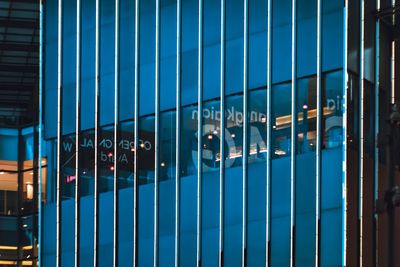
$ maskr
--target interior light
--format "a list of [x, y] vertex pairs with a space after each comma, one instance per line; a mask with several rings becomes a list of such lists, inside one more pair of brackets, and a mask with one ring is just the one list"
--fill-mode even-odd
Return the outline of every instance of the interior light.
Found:
[[217, 129], [216, 131], [215, 129], [213, 132], [214, 135], [217, 135], [218, 133]]
[[272, 128], [275, 129], [276, 129], [276, 125], [273, 125]]
[[232, 138], [235, 138], [235, 134], [233, 132], [231, 135]]
[[6, 173], [4, 171], [0, 171], [0, 175], [4, 175]]
[[110, 166], [109, 170], [110, 168], [110, 171], [114, 171], [114, 166]]
[[210, 134], [208, 136], [209, 141], [210, 140], [214, 137]]
[[261, 120], [262, 123], [265, 123], [266, 122], [266, 118], [264, 117], [262, 117]]
[[304, 104], [303, 107], [304, 110], [307, 110], [308, 109], [308, 105], [306, 104]]
[[143, 144], [145, 143], [141, 143], [140, 146], [142, 148], [144, 148], [145, 145]]
[[112, 157], [113, 155], [112, 151], [111, 153], [110, 151], [108, 154], [108, 157]]
[[163, 162], [162, 161], [160, 165], [162, 166], [160, 167], [165, 167], [165, 163]]
[[32, 175], [35, 173], [31, 172], [28, 174]]

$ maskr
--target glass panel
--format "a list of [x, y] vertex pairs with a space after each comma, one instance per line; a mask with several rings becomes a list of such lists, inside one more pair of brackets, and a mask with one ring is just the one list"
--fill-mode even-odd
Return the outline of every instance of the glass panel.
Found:
[[[120, 69], [119, 78], [120, 85], [119, 98], [119, 115], [120, 120], [132, 119], [134, 114], [134, 62], [135, 58], [134, 41], [135, 17], [135, 2], [128, 0], [120, 0], [120, 50], [119, 65]], [[120, 257], [119, 265], [121, 265], [125, 262], [125, 266], [129, 265], [124, 256], [124, 260]]]
[[117, 167], [118, 173], [118, 189], [119, 187], [118, 201], [118, 266], [132, 266], [133, 256], [132, 258], [133, 244], [133, 212], [134, 195], [133, 191], [134, 179], [134, 167], [133, 163], [134, 155], [134, 122], [131, 121], [121, 122], [119, 128], [118, 155], [118, 163]]
[[272, 23], [273, 30], [272, 35], [272, 79], [274, 83], [285, 81], [291, 79], [291, 54], [292, 40], [291, 36], [292, 18], [291, 14], [292, 14], [292, 0], [270, 0], [273, 1], [272, 5], [272, 9], [273, 14]]
[[186, 0], [182, 2], [182, 31], [181, 36], [182, 40], [181, 71], [181, 89], [182, 105], [191, 104], [197, 102], [197, 94], [198, 72], [197, 70], [198, 60], [198, 0]]
[[316, 150], [316, 126], [317, 114], [316, 103], [317, 99], [316, 94], [316, 77], [310, 77], [312, 78], [299, 79], [297, 83], [297, 149], [296, 153], [301, 154], [308, 153]]
[[272, 186], [271, 195], [271, 202], [274, 203], [271, 208], [271, 266], [289, 266], [290, 258], [290, 207], [291, 201], [290, 186], [290, 176], [291, 172], [290, 168], [291, 136], [291, 123], [292, 119], [291, 110], [291, 83], [286, 83], [272, 86], [272, 123], [271, 150], [272, 148], [271, 179]]
[[[343, 1], [339, 0], [321, 0], [322, 2], [322, 43], [322, 67], [323, 71], [333, 70], [339, 68], [343, 67], [343, 34], [343, 21], [344, 23], [343, 14]], [[353, 33], [354, 37], [358, 39], [359, 34]], [[328, 33], [330, 34], [323, 34]]]
[[203, 0], [203, 19], [204, 17], [203, 24], [203, 89], [204, 99], [211, 99], [219, 96], [219, 90], [218, 90], [220, 83], [220, 21], [220, 1], [210, 0]]
[[0, 187], [0, 215], [16, 215], [18, 211], [17, 205], [18, 199], [18, 172], [12, 172], [0, 171], [0, 176], [1, 180]]
[[106, 126], [99, 129], [98, 150], [99, 168], [98, 172], [99, 178], [99, 193], [104, 192], [113, 191], [114, 175], [114, 126]]
[[267, 129], [266, 125], [267, 119], [266, 114], [267, 106], [266, 102], [267, 98], [267, 89], [259, 89], [261, 90], [250, 91], [249, 102], [250, 112], [249, 116], [250, 120], [250, 142], [248, 160], [248, 200], [248, 239], [247, 254], [248, 266], [258, 266], [265, 262], [266, 256], [266, 169], [267, 141]]
[[[76, 4], [72, 1], [63, 1], [63, 11], [64, 15], [62, 24], [63, 28], [62, 37], [63, 44], [62, 59], [62, 106], [61, 104], [62, 110], [62, 134], [69, 134], [73, 133], [75, 129], [76, 109]], [[57, 54], [51, 54], [55, 56]]]
[[226, 14], [226, 33], [226, 46], [225, 50], [226, 54], [225, 57], [226, 61], [225, 65], [226, 69], [225, 78], [226, 93], [229, 94], [235, 92], [239, 92], [243, 90], [243, 43], [244, 16], [243, 7], [243, 1], [239, 0], [231, 0], [225, 2]]
[[207, 266], [218, 266], [219, 246], [219, 191], [219, 172], [221, 156], [220, 155], [220, 139], [221, 141], [220, 126], [221, 115], [220, 108], [220, 101], [217, 100], [204, 103], [203, 110], [202, 143], [203, 143], [202, 158], [202, 208], [203, 212], [202, 219], [202, 260], [202, 265]]
[[[115, 5], [114, 1], [101, 1], [100, 4], [101, 5], [100, 9], [101, 13], [100, 17], [101, 21], [100, 37], [100, 77], [101, 75], [100, 84], [100, 105], [99, 109], [100, 115], [100, 125], [106, 125], [114, 122], [114, 111], [115, 107], [114, 102], [114, 55], [115, 46], [114, 48], [115, 24]], [[95, 12], [91, 14], [94, 16]]]
[[227, 147], [226, 150], [227, 156], [225, 164], [225, 168], [229, 168], [238, 166], [242, 166], [243, 139], [243, 122], [244, 118], [243, 111], [243, 95], [234, 95], [232, 96], [226, 97], [225, 124], [226, 127], [225, 132], [225, 143]]
[[249, 69], [248, 76], [249, 88], [256, 88], [263, 87], [267, 85], [267, 59], [268, 61], [267, 52], [267, 40], [268, 32], [267, 34], [268, 26], [268, 1], [262, 0], [249, 0], [249, 61], [248, 65]]
[[323, 78], [322, 89], [323, 116], [322, 120], [323, 146], [321, 168], [321, 210], [321, 264], [324, 266], [337, 266], [341, 265], [342, 255], [342, 169], [336, 167], [342, 165], [342, 150], [341, 148], [343, 140], [342, 134], [343, 106], [342, 96], [343, 92], [343, 75], [342, 71], [324, 74]]
[[80, 196], [86, 196], [94, 194], [94, 165], [95, 157], [94, 148], [95, 144], [94, 135], [94, 131], [90, 129], [89, 131], [85, 131], [81, 133], [80, 139], [79, 158], [79, 166], [80, 170], [79, 171], [80, 175], [79, 180], [79, 192]]
[[196, 246], [197, 202], [197, 155], [197, 121], [198, 117], [197, 106], [190, 106], [182, 109], [181, 138], [180, 156], [181, 162], [180, 199], [180, 253], [179, 251], [180, 259], [180, 266], [196, 266]]
[[343, 77], [342, 70], [337, 72], [329, 73], [323, 75], [322, 86], [322, 100], [323, 106], [322, 131], [324, 135], [323, 142], [323, 148], [332, 148], [341, 146], [343, 141], [342, 132], [343, 109], [342, 90], [343, 85], [342, 81]]
[[75, 136], [73, 133], [72, 135], [64, 136], [61, 139], [62, 142], [61, 147], [61, 152], [60, 159], [61, 163], [60, 172], [61, 172], [60, 179], [62, 194], [62, 199], [64, 200], [74, 198], [75, 194], [75, 182], [76, 178], [75, 169]]
[[176, 114], [174, 110], [170, 112], [164, 112], [160, 114], [160, 144], [159, 157], [160, 161], [159, 170], [159, 248], [159, 266], [173, 266], [175, 258], [174, 256], [175, 238], [175, 198], [176, 156]]
[[154, 180], [155, 160], [154, 156], [155, 124], [154, 116], [149, 116], [140, 119], [139, 124], [139, 139], [138, 164], [139, 185], [140, 183], [138, 201], [139, 208], [138, 215], [138, 256], [139, 266], [152, 266], [153, 262], [154, 246], [153, 247], [154, 235]]
[[99, 209], [98, 219], [99, 225], [99, 236], [98, 240], [99, 250], [98, 258], [100, 266], [108, 266], [112, 265], [113, 251], [113, 218], [114, 210], [113, 205], [114, 173], [114, 158], [115, 160], [114, 151], [114, 126], [107, 126], [99, 128], [98, 138], [98, 163]]
[[243, 201], [242, 186], [243, 188], [242, 175], [243, 170], [242, 167], [243, 128], [243, 95], [235, 95], [226, 98], [226, 105], [225, 118], [226, 122], [225, 137], [226, 150], [225, 163], [225, 173], [224, 196], [225, 209], [224, 214], [224, 263], [227, 266], [241, 266], [242, 254], [242, 207]]

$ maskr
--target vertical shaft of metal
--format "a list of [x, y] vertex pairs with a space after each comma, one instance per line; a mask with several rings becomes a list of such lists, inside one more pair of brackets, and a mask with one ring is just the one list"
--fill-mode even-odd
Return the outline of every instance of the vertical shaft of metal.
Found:
[[138, 172], [138, 168], [139, 128], [139, 55], [139, 38], [140, 34], [139, 29], [140, 0], [135, 0], [135, 32], [134, 57], [135, 55], [134, 62], [134, 186], [133, 221], [134, 225], [133, 248], [133, 266], [136, 267], [138, 266], [138, 191], [138, 180], [139, 176]]
[[[380, 24], [379, 19], [376, 19], [375, 26], [376, 24], [375, 33], [375, 86], [374, 90], [375, 104], [375, 108], [374, 115], [375, 119], [374, 128], [375, 126], [374, 133], [375, 144], [374, 149], [374, 185], [373, 183], [374, 191], [374, 199], [372, 205], [374, 206], [379, 197], [378, 187], [379, 167], [379, 148], [378, 144], [379, 134], [379, 100], [380, 96], [379, 92], [380, 78], [379, 71], [380, 73], [380, 61], [379, 57], [380, 45]], [[378, 237], [378, 214], [374, 212], [373, 219], [373, 248], [374, 254], [373, 256], [374, 260], [373, 262], [374, 266], [379, 266], [378, 257], [378, 251], [377, 247]], [[376, 8], [379, 13], [380, 10], [380, 0], [376, 0]]]
[[272, 83], [272, 0], [268, 0], [268, 15], [267, 22], [268, 26], [267, 39], [267, 108], [267, 148], [266, 173], [266, 232], [266, 266], [268, 267], [271, 265], [270, 262], [271, 257], [270, 252], [271, 242], [270, 244], [271, 234], [271, 159], [272, 159], [271, 155], [272, 151], [271, 144], [271, 130], [272, 124], [271, 111]]
[[181, 0], [177, 0], [176, 29], [176, 64], [176, 145], [175, 149], [176, 153], [175, 186], [175, 267], [179, 267], [180, 233], [179, 235], [180, 227], [180, 167], [180, 147], [181, 139], [180, 135], [181, 131], [181, 29]]
[[244, 10], [243, 8], [244, 16], [243, 43], [243, 115], [243, 151], [242, 155], [243, 159], [242, 188], [242, 248], [242, 266], [245, 267], [247, 264], [247, 219], [248, 212], [247, 211], [247, 197], [248, 163], [248, 135], [249, 131], [248, 120], [248, 112], [249, 114], [248, 105], [248, 13], [249, 15], [248, 6], [248, 0], [244, 0]]
[[347, 258], [347, 157], [348, 159], [347, 152], [347, 110], [348, 102], [347, 104], [348, 84], [349, 81], [348, 76], [348, 48], [349, 34], [348, 30], [349, 22], [349, 0], [345, 0], [345, 7], [343, 11], [344, 13], [343, 20], [343, 45], [344, 49], [343, 54], [343, 87], [342, 85], [343, 93], [343, 105], [342, 109], [343, 111], [343, 121], [342, 136], [343, 140], [342, 157], [342, 266], [346, 266]]
[[76, 117], [75, 122], [75, 237], [75, 241], [74, 262], [76, 267], [80, 266], [79, 265], [79, 255], [80, 233], [79, 231], [80, 211], [79, 180], [80, 181], [79, 165], [80, 129], [80, 113], [81, 111], [80, 106], [81, 84], [81, 0], [76, 0], [76, 65], [76, 93], [75, 113]]
[[220, 121], [220, 167], [219, 196], [219, 267], [223, 266], [224, 237], [224, 201], [225, 167], [225, 103], [225, 29], [226, 31], [225, 22], [225, 0], [220, 1], [221, 6], [220, 13], [220, 100], [220, 112], [221, 116]]
[[62, 42], [63, 40], [63, 33], [62, 31], [63, 27], [62, 23], [63, 17], [62, 18], [63, 13], [62, 0], [58, 0], [58, 36], [57, 41], [58, 45], [57, 50], [57, 84], [57, 125], [57, 156], [56, 185], [56, 233], [56, 267], [61, 267], [61, 193], [61, 175], [60, 171], [61, 165], [61, 138], [62, 130], [61, 132], [62, 122], [62, 92], [63, 74], [62, 76], [63, 68], [62, 52], [63, 46]]
[[296, 207], [296, 179], [296, 148], [297, 136], [296, 132], [297, 122], [297, 109], [296, 100], [297, 78], [297, 15], [297, 7], [296, 0], [292, 0], [292, 77], [291, 100], [291, 111], [292, 115], [291, 128], [291, 181], [291, 190], [290, 188], [291, 195], [290, 222], [291, 220], [290, 237], [290, 266], [295, 266], [295, 237]]
[[359, 124], [360, 128], [360, 143], [359, 147], [360, 151], [358, 161], [359, 159], [359, 201], [358, 205], [359, 227], [359, 265], [360, 267], [363, 266], [363, 203], [364, 193], [363, 189], [364, 185], [364, 81], [365, 75], [364, 71], [365, 67], [365, 52], [364, 48], [365, 42], [364, 38], [365, 32], [365, 5], [364, 0], [360, 0], [360, 63], [360, 91], [359, 95], [360, 107], [360, 120]]
[[154, 193], [154, 240], [153, 244], [154, 248], [154, 260], [153, 258], [154, 267], [158, 267], [158, 244], [159, 240], [158, 233], [159, 217], [158, 219], [159, 209], [159, 169], [160, 165], [159, 161], [160, 132], [159, 128], [160, 124], [160, 0], [156, 0], [156, 25], [155, 48], [155, 170]]
[[201, 198], [202, 190], [202, 138], [203, 132], [202, 128], [203, 122], [203, 0], [198, 0], [198, 65], [198, 117], [198, 134], [197, 138], [198, 143], [197, 174], [197, 247], [196, 257], [197, 263], [197, 267], [201, 267], [201, 246], [202, 242], [201, 238], [202, 218], [202, 196]]
[[140, 43], [139, 40], [140, 34], [139, 30], [140, 12], [140, 0], [135, 0], [135, 28], [134, 61], [134, 114], [134, 187], [133, 220], [134, 224], [133, 249], [133, 266], [136, 267], [138, 266], [138, 194], [139, 190], [138, 185], [139, 176], [138, 172], [139, 170], [138, 165], [139, 133], [139, 64], [140, 60], [139, 47]]
[[322, 131], [322, 112], [323, 108], [322, 101], [322, 39], [322, 0], [317, 0], [317, 128], [316, 157], [316, 191], [315, 198], [316, 196], [316, 201], [315, 234], [315, 265], [316, 267], [320, 266], [320, 226], [321, 204], [321, 163], [321, 159]]
[[39, 105], [38, 128], [38, 145], [39, 143], [38, 152], [38, 203], [38, 226], [38, 244], [37, 248], [38, 252], [38, 266], [41, 266], [42, 260], [42, 215], [43, 217], [42, 202], [43, 187], [42, 180], [42, 163], [43, 145], [42, 141], [43, 137], [43, 101], [44, 93], [43, 95], [44, 63], [43, 59], [44, 51], [44, 2], [45, 1], [41, 0], [39, 8], [39, 59], [39, 93], [38, 98]]
[[120, 79], [120, 70], [119, 66], [120, 60], [120, 5], [119, 0], [115, 0], [115, 16], [114, 55], [114, 135], [113, 168], [114, 168], [113, 173], [113, 265], [114, 267], [118, 266], [118, 228], [118, 210], [118, 198], [119, 194], [118, 181], [119, 177], [118, 154], [119, 123], [119, 101]]
[[98, 166], [98, 151], [99, 153], [98, 144], [99, 119], [100, 91], [100, 42], [100, 0], [96, 0], [95, 13], [95, 142], [94, 157], [95, 161], [94, 166], [94, 241], [93, 261], [95, 267], [99, 266], [98, 265], [98, 235], [99, 205], [99, 194], [98, 189], [99, 189]]

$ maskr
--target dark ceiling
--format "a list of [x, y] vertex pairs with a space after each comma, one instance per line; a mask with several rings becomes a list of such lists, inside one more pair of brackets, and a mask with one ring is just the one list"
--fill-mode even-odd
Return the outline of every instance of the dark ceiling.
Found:
[[15, 126], [29, 124], [37, 120], [39, 69], [39, 0], [0, 0], [0, 125]]

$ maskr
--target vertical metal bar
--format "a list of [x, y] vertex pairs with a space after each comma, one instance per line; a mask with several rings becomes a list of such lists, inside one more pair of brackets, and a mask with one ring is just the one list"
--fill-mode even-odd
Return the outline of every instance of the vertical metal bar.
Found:
[[80, 179], [79, 166], [79, 161], [80, 157], [79, 153], [80, 141], [80, 111], [81, 113], [80, 105], [81, 83], [81, 0], [76, 0], [76, 39], [76, 93], [75, 113], [76, 117], [75, 122], [75, 242], [74, 261], [76, 267], [80, 266], [79, 265], [79, 255], [80, 233], [79, 229], [80, 221], [80, 208], [79, 183]]
[[220, 121], [220, 168], [219, 193], [219, 267], [223, 266], [224, 237], [224, 201], [225, 167], [225, 32], [226, 28], [225, 23], [225, 0], [220, 1], [221, 6], [220, 13], [220, 100], [220, 112], [221, 116]]
[[346, 266], [347, 248], [347, 166], [346, 168], [347, 160], [347, 98], [349, 77], [348, 76], [348, 34], [349, 34], [348, 30], [349, 16], [348, 17], [349, 9], [349, 0], [345, 0], [345, 7], [343, 11], [344, 13], [343, 17], [344, 21], [343, 22], [344, 26], [343, 33], [343, 45], [344, 49], [343, 54], [343, 104], [343, 121], [342, 136], [343, 140], [342, 173], [342, 266]]
[[58, 0], [58, 34], [57, 41], [58, 45], [57, 50], [57, 84], [58, 82], [57, 89], [58, 87], [57, 94], [57, 156], [56, 185], [56, 225], [56, 267], [61, 267], [61, 193], [61, 173], [60, 175], [61, 161], [60, 157], [61, 155], [61, 138], [62, 116], [62, 89], [63, 77], [62, 73], [63, 71], [62, 52], [63, 46], [62, 42], [63, 38], [62, 31], [62, 18], [63, 13], [62, 6], [63, 2], [62, 0]]
[[181, 0], [177, 0], [176, 31], [177, 34], [176, 39], [176, 104], [176, 145], [175, 149], [176, 153], [176, 169], [175, 178], [176, 176], [175, 185], [175, 267], [179, 267], [180, 236], [179, 232], [180, 226], [180, 165], [180, 145], [181, 139], [180, 135], [181, 131], [181, 30], [182, 32], [181, 23]]
[[320, 266], [320, 226], [321, 204], [321, 194], [320, 196], [321, 188], [321, 163], [322, 157], [321, 153], [322, 137], [322, 111], [323, 107], [322, 102], [322, 0], [317, 0], [317, 128], [316, 157], [316, 206], [315, 229], [316, 233], [315, 246], [315, 265], [316, 267]]
[[134, 69], [135, 73], [134, 74], [134, 190], [133, 217], [134, 225], [133, 248], [133, 266], [136, 267], [138, 266], [138, 191], [138, 152], [139, 144], [138, 146], [139, 138], [139, 75], [139, 38], [140, 34], [139, 29], [140, 0], [135, 0], [135, 33], [134, 55], [135, 53]]
[[270, 244], [271, 234], [271, 171], [271, 161], [272, 157], [271, 155], [272, 151], [271, 144], [271, 130], [272, 124], [271, 111], [272, 83], [272, 0], [268, 0], [268, 15], [267, 22], [268, 26], [267, 39], [267, 149], [266, 172], [266, 235], [266, 262], [265, 266], [269, 267], [271, 257], [270, 252], [271, 242]]
[[154, 193], [154, 240], [153, 244], [154, 260], [153, 258], [154, 267], [158, 266], [158, 229], [159, 199], [159, 161], [159, 152], [160, 132], [159, 128], [160, 124], [160, 0], [156, 0], [156, 20], [155, 53], [155, 170]]
[[290, 219], [291, 223], [290, 236], [290, 266], [295, 266], [295, 233], [296, 211], [296, 170], [296, 148], [297, 136], [296, 132], [297, 122], [296, 94], [297, 80], [297, 48], [296, 44], [297, 38], [297, 0], [292, 0], [292, 66], [292, 77], [291, 100], [291, 111], [292, 115], [291, 128], [291, 204]]
[[358, 208], [359, 224], [359, 266], [363, 266], [363, 251], [362, 247], [363, 243], [363, 201], [364, 193], [363, 189], [364, 183], [364, 81], [365, 75], [364, 71], [365, 67], [365, 38], [364, 40], [365, 32], [365, 5], [364, 0], [361, 0], [360, 3], [360, 63], [360, 92], [359, 96], [360, 106], [360, 119], [359, 123], [360, 127], [360, 142], [359, 165], [359, 204]]
[[[375, 139], [374, 154], [374, 200], [373, 204], [374, 206], [379, 197], [378, 185], [379, 169], [379, 148], [378, 144], [379, 134], [379, 100], [380, 96], [379, 91], [380, 81], [380, 77], [379, 73], [380, 69], [380, 61], [379, 57], [380, 49], [380, 24], [379, 19], [376, 19], [375, 26], [376, 24], [375, 41], [375, 86], [374, 90], [375, 98], [375, 111], [374, 138]], [[373, 235], [374, 261], [375, 266], [379, 266], [379, 261], [377, 245], [378, 239], [378, 222], [379, 217], [377, 213], [374, 213], [373, 224], [374, 228]], [[376, 4], [376, 8], [379, 13], [380, 10], [380, 0], [377, 0]]]
[[248, 0], [244, 0], [244, 10], [243, 8], [244, 16], [243, 49], [243, 114], [244, 112], [243, 121], [243, 151], [242, 155], [243, 159], [243, 163], [242, 184], [243, 184], [242, 193], [243, 198], [242, 201], [242, 266], [245, 267], [247, 264], [247, 229], [248, 231], [247, 222], [247, 196], [248, 162], [248, 132], [249, 134], [248, 118], [248, 55]]
[[100, 43], [99, 45], [100, 37], [100, 0], [96, 0], [95, 5], [95, 142], [95, 146], [94, 181], [94, 249], [93, 254], [94, 266], [97, 267], [98, 265], [98, 227], [99, 199], [99, 195], [98, 188], [99, 190], [98, 163], [98, 151], [99, 153], [98, 144], [99, 116], [100, 94]]
[[38, 128], [38, 191], [38, 229], [38, 244], [37, 248], [38, 252], [38, 266], [41, 266], [42, 260], [42, 215], [43, 217], [42, 202], [43, 187], [42, 180], [42, 163], [43, 145], [42, 141], [43, 137], [43, 96], [44, 98], [43, 90], [44, 68], [44, 60], [43, 62], [44, 48], [44, 1], [42, 0], [40, 1], [39, 12], [39, 68], [39, 105]]
[[198, 134], [197, 138], [198, 143], [197, 176], [197, 227], [197, 251], [196, 253], [197, 267], [201, 267], [201, 233], [202, 211], [201, 199], [202, 187], [202, 137], [203, 129], [202, 131], [203, 117], [203, 91], [202, 93], [203, 85], [203, 46], [203, 0], [198, 0], [198, 64], [198, 115]]
[[118, 220], [118, 198], [119, 194], [118, 181], [119, 177], [118, 155], [119, 121], [119, 101], [120, 79], [120, 71], [119, 67], [120, 59], [120, 40], [119, 42], [120, 34], [120, 7], [119, 0], [115, 0], [115, 17], [114, 56], [114, 137], [113, 168], [114, 166], [113, 175], [113, 217], [113, 265], [114, 267], [118, 266]]

